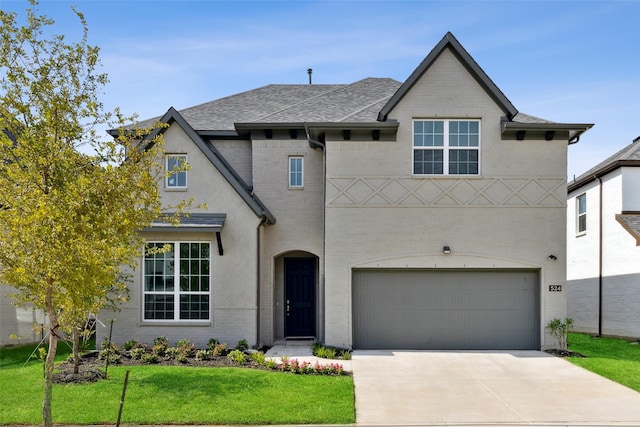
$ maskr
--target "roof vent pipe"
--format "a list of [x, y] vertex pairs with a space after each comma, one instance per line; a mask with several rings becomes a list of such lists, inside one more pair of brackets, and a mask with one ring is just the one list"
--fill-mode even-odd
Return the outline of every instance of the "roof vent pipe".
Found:
[[309, 83], [311, 86], [312, 82], [312, 73], [314, 71], [310, 68], [308, 68], [307, 71], [309, 78]]

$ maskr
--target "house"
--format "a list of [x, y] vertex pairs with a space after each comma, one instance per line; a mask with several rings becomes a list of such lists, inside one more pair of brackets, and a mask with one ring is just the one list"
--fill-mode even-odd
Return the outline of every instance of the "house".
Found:
[[[115, 317], [112, 335], [116, 343], [132, 339], [148, 342], [161, 335], [172, 341], [185, 338], [204, 346], [211, 337], [233, 344], [244, 338], [252, 345], [267, 345], [294, 340], [319, 340], [328, 345], [361, 349], [540, 349], [554, 346], [544, 327], [549, 320], [566, 316], [565, 280], [566, 148], [593, 125], [549, 122], [519, 112], [451, 33], [447, 33], [403, 84], [389, 78], [368, 78], [349, 84], [270, 85], [179, 111], [170, 108], [160, 119], [170, 125], [164, 131], [168, 177], [161, 185], [164, 202], [172, 204], [189, 197], [208, 205], [175, 227], [159, 222], [144, 232], [150, 245], [172, 245], [170, 252], [143, 257], [131, 288], [131, 300], [117, 313], [101, 312], [100, 317], [105, 324]], [[191, 169], [176, 172], [174, 166], [187, 162]], [[105, 328], [98, 328], [98, 341], [109, 333]]]
[[640, 338], [640, 240], [640, 136], [629, 145], [575, 179], [568, 186], [567, 245], [567, 283], [568, 315], [574, 319], [574, 330], [601, 335]]
[[42, 338], [42, 334], [36, 329], [46, 323], [46, 317], [42, 310], [35, 309], [31, 305], [21, 306], [16, 306], [15, 301], [12, 295], [16, 293], [16, 289], [7, 285], [0, 284], [0, 346], [39, 342]]

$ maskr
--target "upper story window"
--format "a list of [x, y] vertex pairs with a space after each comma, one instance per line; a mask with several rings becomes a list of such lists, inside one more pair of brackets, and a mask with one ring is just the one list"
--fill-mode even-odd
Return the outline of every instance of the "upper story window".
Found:
[[413, 175], [479, 175], [480, 124], [480, 120], [414, 120], [413, 133]]
[[144, 283], [143, 320], [193, 321], [193, 320], [210, 320], [210, 242], [163, 242], [161, 243], [149, 243], [148, 248], [165, 248], [168, 244], [169, 250], [161, 252], [153, 252], [145, 251], [143, 270]]
[[586, 194], [582, 194], [576, 198], [576, 231], [578, 235], [585, 234], [587, 229], [587, 203]]
[[303, 157], [289, 157], [289, 188], [303, 188], [304, 184], [303, 179], [304, 174], [304, 170]]
[[166, 159], [166, 172], [167, 170], [166, 185], [167, 188], [187, 188], [187, 173], [186, 169], [187, 161], [187, 156], [185, 155], [167, 154]]

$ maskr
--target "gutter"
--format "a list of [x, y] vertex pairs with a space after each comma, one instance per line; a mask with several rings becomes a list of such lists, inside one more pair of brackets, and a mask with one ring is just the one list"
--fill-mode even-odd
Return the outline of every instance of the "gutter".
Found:
[[256, 273], [257, 277], [256, 282], [257, 283], [256, 290], [256, 308], [257, 306], [256, 315], [256, 347], [258, 348], [262, 346], [261, 339], [261, 324], [260, 320], [261, 308], [260, 298], [261, 280], [261, 234], [260, 232], [262, 227], [266, 224], [268, 220], [266, 216], [263, 216], [261, 220], [256, 229], [257, 238], [256, 253], [257, 257], [256, 264]]
[[599, 181], [599, 256], [598, 289], [598, 336], [602, 337], [603, 298], [603, 185], [601, 177], [593, 177]]

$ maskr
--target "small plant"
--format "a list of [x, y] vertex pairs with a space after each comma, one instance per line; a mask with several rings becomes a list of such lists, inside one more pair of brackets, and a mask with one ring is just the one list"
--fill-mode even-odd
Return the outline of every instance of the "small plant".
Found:
[[168, 347], [164, 352], [166, 358], [171, 359], [175, 359], [180, 353], [179, 349], [175, 347]]
[[573, 318], [566, 318], [563, 320], [556, 318], [550, 321], [546, 326], [546, 328], [552, 336], [556, 338], [558, 344], [559, 350], [563, 351], [567, 351], [568, 344], [567, 340], [568, 334], [573, 324]]
[[244, 352], [237, 349], [235, 349], [228, 354], [227, 357], [229, 360], [238, 364], [243, 364], [247, 361], [247, 356]]
[[278, 369], [279, 365], [278, 362], [272, 359], [267, 359], [269, 360], [266, 360], [265, 366], [270, 369], [274, 370]]
[[159, 362], [159, 358], [157, 354], [153, 353], [146, 353], [146, 352], [142, 355], [141, 360], [142, 362], [150, 364], [155, 364]]
[[195, 359], [199, 361], [205, 360], [209, 360], [211, 358], [212, 350], [207, 350], [199, 350], [196, 352]]
[[336, 348], [338, 347], [324, 346], [319, 343], [315, 343], [312, 347], [312, 351], [314, 356], [327, 359], [334, 359], [351, 360], [351, 351], [346, 349]]
[[249, 349], [249, 345], [247, 340], [245, 339], [241, 339], [237, 344], [235, 348], [237, 350], [245, 352], [246, 351]]
[[98, 360], [108, 360], [110, 364], [116, 364], [120, 363], [121, 359], [121, 352], [115, 343], [109, 342], [106, 337], [101, 344], [101, 349], [98, 354]]
[[154, 344], [152, 348], [152, 352], [159, 355], [164, 355], [168, 347], [168, 341], [166, 337], [162, 336], [154, 339]]
[[228, 350], [227, 345], [226, 343], [217, 343], [219, 344], [215, 344], [212, 350], [212, 356], [215, 357], [226, 355]]
[[209, 350], [213, 350], [218, 344], [220, 344], [219, 340], [218, 340], [214, 338], [210, 338], [208, 341], [207, 347]]
[[130, 340], [126, 342], [122, 345], [124, 351], [129, 351], [138, 346], [138, 344], [139, 344], [137, 340]]
[[182, 339], [177, 342], [177, 349], [178, 347], [180, 353], [185, 355], [187, 357], [194, 357], [196, 352], [196, 349], [195, 345], [188, 340], [186, 339]]
[[251, 353], [251, 358], [252, 360], [260, 365], [266, 365], [266, 356], [263, 352], [259, 351]]
[[183, 353], [181, 353], [179, 352], [175, 358], [177, 362], [182, 363], [187, 363], [188, 361], [188, 356]]
[[131, 350], [130, 352], [132, 359], [140, 360], [143, 360], [143, 358], [147, 353], [145, 348], [143, 347], [136, 347], [132, 349]]

